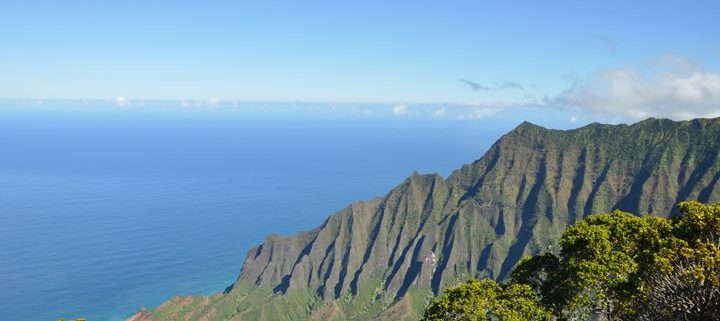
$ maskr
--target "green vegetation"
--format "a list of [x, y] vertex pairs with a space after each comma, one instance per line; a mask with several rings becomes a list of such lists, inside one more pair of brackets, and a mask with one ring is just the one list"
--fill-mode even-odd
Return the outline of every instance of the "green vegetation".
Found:
[[520, 321], [527, 320], [549, 320], [551, 315], [535, 298], [536, 296], [531, 287], [525, 284], [515, 284], [499, 285], [495, 281], [487, 279], [480, 280], [472, 279], [457, 286], [447, 289], [443, 296], [433, 301], [425, 314], [424, 320], [431, 321], [440, 321], [465, 320], [469, 321], [494, 320]]
[[720, 320], [720, 205], [707, 205], [694, 201], [679, 203], [680, 215], [672, 219], [648, 216], [640, 217], [619, 211], [591, 216], [567, 229], [560, 239], [561, 249], [558, 255], [547, 253], [523, 259], [512, 271], [508, 284], [497, 284], [491, 280], [471, 280], [447, 290], [444, 295], [432, 302], [426, 311], [424, 320], [502, 320], [506, 321], [539, 320], [593, 320], [601, 316], [606, 320]]

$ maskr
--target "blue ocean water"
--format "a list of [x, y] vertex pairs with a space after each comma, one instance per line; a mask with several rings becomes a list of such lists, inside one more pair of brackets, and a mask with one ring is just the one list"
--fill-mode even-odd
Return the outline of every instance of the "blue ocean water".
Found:
[[84, 317], [90, 320], [123, 320], [142, 307], [151, 308], [178, 294], [207, 294], [221, 291], [236, 278], [247, 250], [271, 233], [289, 234], [318, 225], [329, 215], [354, 201], [381, 196], [415, 170], [422, 173], [438, 172], [445, 176], [462, 164], [475, 160], [502, 134], [517, 123], [491, 123], [347, 113], [310, 113], [301, 111], [265, 112], [243, 112], [235, 110], [79, 107], [75, 108], [0, 108], [0, 304], [0, 314], [9, 320], [41, 321], [67, 317]]

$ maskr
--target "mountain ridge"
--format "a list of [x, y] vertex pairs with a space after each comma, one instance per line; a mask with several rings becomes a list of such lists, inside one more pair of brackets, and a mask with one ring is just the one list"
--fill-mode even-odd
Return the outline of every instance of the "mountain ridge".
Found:
[[[427, 299], [457, 281], [473, 276], [502, 279], [522, 256], [557, 249], [557, 238], [567, 226], [590, 214], [618, 209], [636, 213], [653, 213], [669, 217], [680, 199], [698, 199], [705, 202], [720, 200], [718, 155], [720, 150], [720, 122], [719, 118], [676, 122], [665, 119], [649, 119], [630, 125], [608, 125], [595, 123], [571, 130], [555, 130], [524, 122], [497, 140], [481, 158], [456, 170], [445, 179], [439, 175], [414, 173], [384, 196], [352, 204], [329, 217], [319, 227], [288, 236], [268, 235], [264, 243], [249, 250], [237, 280], [224, 294], [210, 298], [190, 298], [200, 306], [189, 310], [170, 304], [142, 313], [143, 320], [166, 320], [167, 316], [209, 320], [352, 319], [417, 319]], [[258, 296], [266, 299], [250, 304]]]

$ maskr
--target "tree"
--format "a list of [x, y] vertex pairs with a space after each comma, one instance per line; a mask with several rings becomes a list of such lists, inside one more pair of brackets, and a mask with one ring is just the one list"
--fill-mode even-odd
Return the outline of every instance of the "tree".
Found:
[[634, 314], [633, 306], [638, 299], [644, 297], [643, 286], [648, 271], [652, 271], [656, 263], [655, 256], [658, 251], [667, 247], [672, 233], [672, 226], [668, 220], [651, 216], [640, 217], [620, 211], [591, 216], [566, 230], [560, 239], [561, 249], [559, 256], [548, 253], [524, 259], [513, 270], [510, 275], [512, 282], [530, 285], [534, 289], [545, 307], [563, 320], [589, 320], [600, 314], [610, 320]]
[[482, 280], [472, 279], [453, 287], [447, 289], [443, 295], [432, 302], [426, 311], [423, 321], [488, 321], [492, 320], [503, 321], [531, 321], [550, 320], [551, 314], [536, 300], [536, 296], [530, 285], [516, 284], [501, 285], [492, 280], [486, 279]]
[[563, 315], [576, 317], [578, 311], [589, 311], [594, 314], [602, 314], [608, 321], [634, 314], [633, 306], [636, 300], [644, 296], [644, 282], [649, 271], [653, 271], [656, 264], [655, 255], [673, 242], [671, 237], [672, 227], [669, 221], [663, 218], [647, 216], [641, 217], [619, 211], [606, 214], [601, 214], [592, 216], [567, 229], [561, 239], [560, 266], [554, 279], [561, 283], [560, 291], [564, 292], [556, 304], [564, 310]]
[[561, 249], [558, 254], [546, 253], [522, 259], [510, 274], [510, 283], [503, 285], [487, 280], [472, 280], [450, 289], [440, 298], [434, 301], [426, 313], [426, 320], [543, 320], [551, 315], [554, 319], [566, 321], [583, 320], [720, 320], [720, 205], [707, 205], [693, 201], [678, 204], [681, 215], [671, 219], [648, 216], [641, 217], [619, 211], [591, 216], [566, 230], [560, 240]]
[[720, 320], [720, 244], [718, 243], [720, 234], [720, 205], [707, 205], [694, 201], [679, 203], [681, 215], [673, 219], [675, 241], [674, 246], [659, 253], [656, 258], [661, 268], [654, 271], [648, 278], [648, 295], [638, 306], [639, 314], [637, 320]]
[[565, 295], [563, 281], [560, 273], [556, 273], [560, 270], [560, 259], [555, 255], [551, 253], [545, 253], [539, 255], [523, 258], [510, 273], [510, 279], [511, 283], [529, 285], [538, 296], [543, 305], [553, 312], [557, 313], [560, 309], [561, 303], [569, 300]]

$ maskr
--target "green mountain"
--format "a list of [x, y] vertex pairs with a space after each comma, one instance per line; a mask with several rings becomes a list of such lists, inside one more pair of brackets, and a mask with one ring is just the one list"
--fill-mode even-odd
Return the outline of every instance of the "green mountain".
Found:
[[152, 311], [141, 311], [130, 320], [415, 320], [419, 318], [428, 299], [449, 285], [473, 276], [503, 279], [521, 256], [557, 250], [556, 241], [566, 227], [590, 214], [618, 209], [634, 213], [651, 213], [667, 216], [672, 214], [678, 201], [688, 199], [712, 202], [720, 201], [720, 162], [720, 118], [677, 122], [652, 118], [630, 126], [594, 124], [568, 131], [546, 129], [526, 122], [499, 139], [482, 158], [457, 170], [446, 179], [436, 175], [412, 175], [383, 197], [353, 204], [328, 218], [320, 227], [291, 236], [268, 236], [264, 243], [249, 251], [237, 281], [224, 293], [206, 297], [176, 297]]

